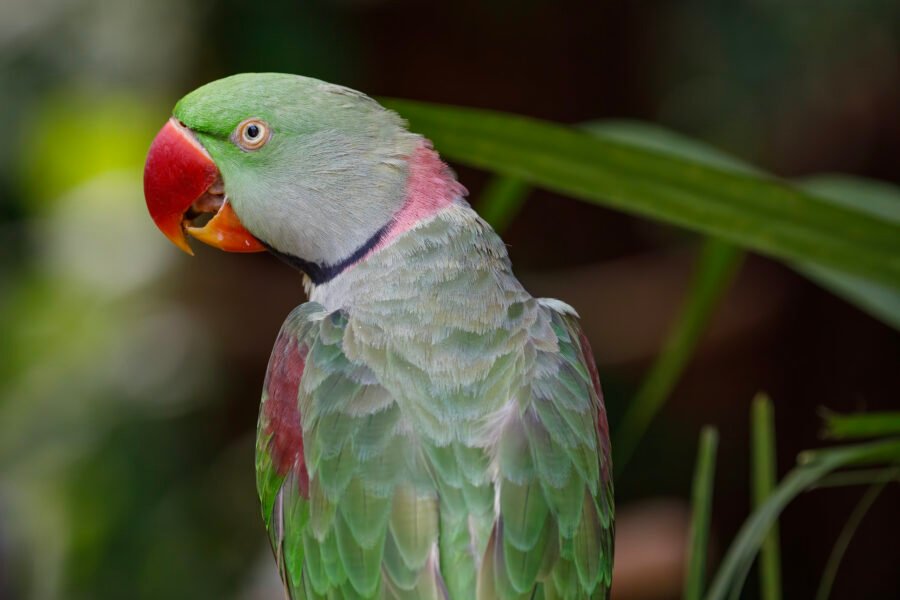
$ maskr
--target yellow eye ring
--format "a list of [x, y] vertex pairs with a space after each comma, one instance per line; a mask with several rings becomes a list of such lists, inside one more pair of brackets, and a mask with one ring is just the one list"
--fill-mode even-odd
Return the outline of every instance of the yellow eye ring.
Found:
[[271, 135], [271, 130], [265, 122], [256, 118], [250, 118], [240, 123], [235, 131], [234, 140], [236, 144], [246, 151], [252, 151], [260, 148], [267, 143]]

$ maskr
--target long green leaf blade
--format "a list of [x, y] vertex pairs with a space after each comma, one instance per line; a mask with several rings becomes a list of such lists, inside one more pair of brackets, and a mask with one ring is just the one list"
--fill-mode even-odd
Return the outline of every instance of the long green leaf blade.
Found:
[[700, 600], [703, 592], [707, 557], [708, 542], [712, 508], [712, 500], [714, 485], [716, 456], [718, 441], [718, 434], [716, 428], [704, 427], [701, 432], [692, 490], [692, 517], [689, 538], [689, 560], [685, 580], [683, 598], [687, 600]]
[[587, 122], [584, 129], [598, 136], [660, 153], [678, 156], [696, 163], [727, 171], [761, 177], [765, 175], [763, 171], [704, 142], [689, 137], [653, 123], [631, 120], [612, 119]]
[[825, 410], [823, 416], [825, 423], [824, 436], [835, 439], [850, 439], [869, 438], [893, 435], [900, 435], [900, 411], [886, 411], [849, 414], [845, 415]]
[[812, 262], [900, 287], [900, 225], [824, 201], [776, 179], [718, 169], [689, 160], [597, 137], [562, 125], [489, 111], [390, 99], [384, 102], [410, 120], [412, 129], [431, 137], [438, 149], [448, 158], [522, 179], [536, 185], [635, 214], [709, 234], [782, 260]]
[[715, 239], [706, 240], [698, 258], [696, 271], [685, 302], [669, 335], [663, 349], [616, 429], [616, 438], [614, 442], [616, 470], [620, 472], [628, 462], [655, 415], [659, 412], [678, 380], [700, 339], [721, 297], [727, 289], [737, 270], [743, 253], [732, 245]]
[[[771, 495], [776, 483], [776, 456], [774, 414], [771, 400], [764, 394], [758, 394], [753, 400], [751, 412], [751, 433], [753, 506], [757, 510]], [[781, 600], [781, 570], [778, 527], [776, 519], [762, 545], [759, 564], [761, 594], [762, 600]]]
[[480, 216], [491, 225], [496, 232], [501, 233], [506, 229], [520, 210], [530, 190], [530, 186], [520, 179], [504, 177], [495, 177], [487, 185], [483, 191], [477, 207]]
[[891, 479], [896, 478], [899, 473], [898, 469], [890, 469], [884, 476], [884, 480], [869, 487], [866, 492], [854, 508], [850, 516], [841, 531], [828, 559], [815, 596], [816, 600], [828, 600], [841, 563], [852, 538], [866, 514]]
[[[656, 125], [637, 121], [610, 120], [592, 122], [585, 127], [596, 134], [651, 150], [667, 153], [721, 169], [739, 173], [765, 175], [762, 171], [709, 145]], [[900, 189], [887, 183], [840, 175], [820, 175], [800, 180], [798, 185], [821, 200], [840, 205], [894, 223], [900, 223]], [[826, 289], [900, 331], [900, 288], [878, 283], [862, 277], [848, 274], [813, 263], [792, 263], [793, 268]]]
[[889, 478], [893, 477], [893, 481], [900, 482], [900, 473], [892, 469], [878, 468], [870, 469], [855, 469], [831, 474], [823, 478], [816, 483], [812, 489], [819, 489], [831, 487], [842, 487], [864, 485], [874, 485], [885, 481], [885, 478]]
[[[893, 223], [900, 223], [900, 189], [889, 184], [847, 176], [821, 175], [802, 180], [799, 185], [804, 189], [827, 201], [850, 207]], [[829, 269], [813, 263], [794, 265], [797, 270], [820, 285], [900, 331], [900, 288], [874, 282], [866, 278]]]
[[900, 460], [900, 439], [889, 439], [880, 441], [805, 453], [799, 458], [801, 464], [793, 469], [780, 483], [766, 502], [747, 519], [730, 546], [711, 585], [706, 600], [724, 600], [731, 591], [741, 589], [746, 573], [772, 525], [786, 505], [795, 497], [812, 486], [823, 477], [839, 468], [851, 466], [867, 466]]

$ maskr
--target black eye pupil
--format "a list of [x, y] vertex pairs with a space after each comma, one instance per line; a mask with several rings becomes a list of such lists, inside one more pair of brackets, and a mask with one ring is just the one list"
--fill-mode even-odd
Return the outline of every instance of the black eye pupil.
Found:
[[248, 138], [253, 139], [258, 137], [260, 133], [260, 128], [256, 125], [249, 125], [246, 131]]

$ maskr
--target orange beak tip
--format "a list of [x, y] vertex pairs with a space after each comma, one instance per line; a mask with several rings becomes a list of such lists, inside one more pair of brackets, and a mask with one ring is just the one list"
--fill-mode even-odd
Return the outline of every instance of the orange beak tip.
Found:
[[233, 209], [231, 203], [226, 200], [215, 215], [208, 221], [204, 227], [187, 227], [186, 230], [193, 238], [225, 251], [234, 252], [257, 252], [266, 250], [264, 245], [245, 229]]

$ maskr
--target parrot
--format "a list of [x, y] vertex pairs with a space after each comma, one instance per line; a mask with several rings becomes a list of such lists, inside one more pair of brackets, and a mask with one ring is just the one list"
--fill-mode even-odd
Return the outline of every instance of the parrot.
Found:
[[300, 271], [308, 300], [289, 313], [275, 341], [264, 381], [257, 427], [255, 471], [263, 521], [287, 598], [479, 599], [608, 599], [613, 567], [614, 509], [611, 452], [606, 412], [594, 357], [574, 309], [560, 300], [531, 297], [513, 273], [505, 243], [467, 203], [465, 189], [428, 139], [411, 131], [401, 117], [361, 92], [300, 75], [246, 72], [207, 83], [183, 97], [150, 145], [144, 168], [144, 195], [152, 221], [172, 243], [192, 255], [188, 236], [227, 252], [269, 252]]

